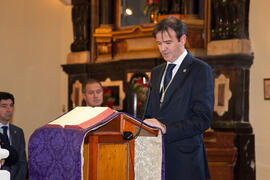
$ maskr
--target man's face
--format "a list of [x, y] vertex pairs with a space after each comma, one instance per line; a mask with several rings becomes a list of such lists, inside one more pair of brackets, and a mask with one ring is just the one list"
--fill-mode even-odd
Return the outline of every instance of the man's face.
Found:
[[14, 105], [11, 99], [3, 100], [3, 98], [0, 102], [0, 122], [5, 125], [6, 124], [7, 124], [12, 117], [14, 109]]
[[186, 41], [186, 37], [187, 36], [183, 35], [179, 38], [181, 39], [177, 39], [175, 31], [170, 28], [169, 27], [168, 31], [159, 31], [156, 35], [156, 41], [158, 45], [160, 52], [165, 60], [169, 62], [173, 62], [183, 53], [185, 48], [184, 47]]
[[101, 105], [103, 102], [103, 90], [99, 83], [90, 83], [92, 84], [87, 84], [85, 88], [85, 93], [83, 93], [83, 97], [85, 101], [87, 106], [93, 106], [91, 107], [101, 106]]

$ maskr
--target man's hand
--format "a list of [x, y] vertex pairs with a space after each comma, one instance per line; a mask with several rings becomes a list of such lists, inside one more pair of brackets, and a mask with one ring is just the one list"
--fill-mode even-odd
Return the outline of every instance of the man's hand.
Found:
[[156, 119], [154, 118], [148, 118], [150, 119], [145, 119], [143, 122], [151, 126], [155, 127], [160, 128], [163, 134], [167, 133], [166, 132], [166, 126], [162, 123]]

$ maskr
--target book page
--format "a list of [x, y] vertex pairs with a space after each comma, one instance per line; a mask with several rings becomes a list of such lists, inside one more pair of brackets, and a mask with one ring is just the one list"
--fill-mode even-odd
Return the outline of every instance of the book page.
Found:
[[55, 120], [47, 124], [52, 125], [60, 125], [63, 127], [66, 125], [78, 125], [84, 122], [93, 118], [108, 109], [108, 107], [77, 107], [75, 108], [69, 112]]

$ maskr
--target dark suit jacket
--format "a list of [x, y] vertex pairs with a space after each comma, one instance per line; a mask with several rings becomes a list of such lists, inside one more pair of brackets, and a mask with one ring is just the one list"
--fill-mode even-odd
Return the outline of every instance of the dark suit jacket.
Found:
[[11, 180], [25, 180], [26, 176], [27, 169], [27, 165], [25, 149], [25, 140], [23, 130], [15, 125], [9, 124], [10, 130], [11, 143], [11, 147], [15, 149], [17, 153], [18, 158], [16, 163], [12, 165], [5, 165], [4, 163], [3, 169], [7, 170], [9, 171], [11, 176]]
[[202, 61], [195, 58], [189, 53], [184, 59], [166, 93], [163, 105], [160, 108], [160, 85], [162, 77], [166, 64], [159, 65], [152, 70], [150, 83], [151, 83], [150, 93], [148, 105], [146, 111], [146, 117], [150, 118], [152, 117], [157, 119], [166, 125], [167, 132], [164, 136], [165, 144], [165, 172], [166, 180], [204, 180], [209, 177], [208, 165], [203, 140], [202, 133], [210, 127], [213, 110], [214, 99], [213, 88], [213, 79], [211, 67]]
[[3, 163], [7, 166], [10, 166], [18, 162], [18, 154], [14, 147], [10, 145], [9, 141], [4, 137], [2, 133], [0, 133], [0, 140], [1, 148], [4, 149], [8, 150], [9, 152], [9, 156], [5, 159], [5, 163]]

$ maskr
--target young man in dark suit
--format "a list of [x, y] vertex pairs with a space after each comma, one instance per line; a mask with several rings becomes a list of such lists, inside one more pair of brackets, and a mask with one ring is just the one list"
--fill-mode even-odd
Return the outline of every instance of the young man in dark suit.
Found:
[[16, 126], [9, 123], [13, 115], [14, 109], [14, 97], [12, 94], [5, 92], [0, 92], [0, 142], [1, 148], [3, 148], [9, 150], [10, 154], [8, 158], [5, 161], [2, 167], [4, 169], [9, 171], [10, 173], [11, 180], [25, 180], [26, 177], [27, 167], [25, 148], [25, 141], [24, 134], [22, 129]]
[[213, 88], [213, 81], [212, 70], [210, 66], [204, 62], [192, 56], [185, 48], [186, 38], [186, 26], [182, 21], [173, 17], [169, 17], [160, 21], [156, 26], [153, 33], [161, 53], [166, 63], [153, 68], [151, 75], [149, 100], [146, 110], [145, 122], [150, 125], [160, 128], [164, 134], [165, 152], [165, 176], [166, 180], [204, 180], [209, 178], [208, 164], [202, 135], [204, 131], [210, 127], [213, 110], [214, 99]]

